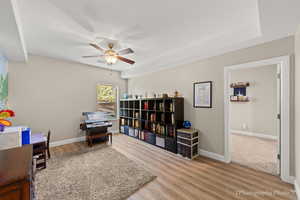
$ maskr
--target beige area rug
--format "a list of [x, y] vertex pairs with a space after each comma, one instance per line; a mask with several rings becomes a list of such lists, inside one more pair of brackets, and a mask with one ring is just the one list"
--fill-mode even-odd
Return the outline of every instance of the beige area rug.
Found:
[[279, 175], [279, 167], [277, 158], [277, 154], [278, 142], [274, 140], [262, 139], [262, 138], [240, 135], [232, 133], [231, 137], [232, 141], [231, 146], [231, 156], [232, 162], [234, 162], [248, 167], [268, 173], [275, 175]]
[[83, 152], [71, 153], [58, 157], [52, 158], [48, 161], [46, 170], [39, 171], [36, 175], [35, 187], [37, 200], [120, 200], [125, 199], [147, 183], [151, 181], [156, 177], [123, 155], [109, 146], [103, 144], [95, 148], [88, 149]]

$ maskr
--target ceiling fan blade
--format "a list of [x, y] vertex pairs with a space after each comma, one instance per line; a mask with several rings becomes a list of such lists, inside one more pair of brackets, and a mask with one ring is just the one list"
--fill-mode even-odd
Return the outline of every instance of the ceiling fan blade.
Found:
[[106, 62], [102, 60], [97, 60], [98, 63], [106, 64]]
[[90, 46], [91, 46], [103, 52], [104, 52], [104, 49], [103, 49], [99, 46], [95, 44], [91, 43], [90, 42]]
[[94, 55], [92, 56], [82, 56], [82, 58], [88, 58], [99, 57], [103, 57], [105, 55]]
[[134, 53], [134, 52], [131, 48], [127, 48], [127, 49], [120, 50], [118, 53], [118, 55], [124, 55]]
[[135, 61], [119, 56], [117, 56], [118, 59], [122, 61], [130, 64], [134, 64], [135, 62]]

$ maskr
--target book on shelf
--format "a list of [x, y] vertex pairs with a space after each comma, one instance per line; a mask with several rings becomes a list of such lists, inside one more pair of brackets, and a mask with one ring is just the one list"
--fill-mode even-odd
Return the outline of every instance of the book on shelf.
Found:
[[156, 127], [155, 133], [156, 131], [156, 133], [160, 134], [161, 128], [160, 124], [157, 124]]
[[165, 128], [166, 127], [162, 126], [160, 128], [160, 133], [163, 134], [165, 133]]
[[164, 104], [163, 103], [159, 103], [159, 111], [163, 111], [164, 109]]
[[153, 124], [152, 122], [151, 127], [152, 132], [155, 132], [156, 130], [156, 126], [154, 122]]
[[174, 108], [173, 103], [170, 103], [169, 108], [170, 112], [174, 112]]
[[139, 128], [139, 120], [135, 120], [135, 128]]
[[131, 126], [132, 126], [132, 120], [130, 118], [128, 121], [128, 125]]
[[150, 120], [151, 122], [155, 122], [156, 120], [156, 114], [152, 113], [150, 116]]
[[171, 123], [174, 125], [175, 124], [175, 120], [173, 112], [171, 115]]
[[163, 135], [165, 131], [165, 127], [163, 125], [157, 124], [156, 127], [156, 131], [155, 132], [160, 135]]
[[143, 140], [145, 139], [144, 135], [144, 131], [140, 131], [139, 133], [139, 137], [142, 141]]
[[168, 125], [167, 124], [166, 129], [167, 136], [172, 137], [174, 136], [174, 127], [172, 125]]
[[124, 126], [125, 124], [125, 119], [123, 117], [121, 120], [121, 125]]
[[144, 102], [144, 104], [143, 109], [148, 110], [149, 106], [148, 108], [148, 102]]
[[146, 120], [144, 127], [145, 129], [149, 129], [149, 124]]
[[139, 136], [139, 131], [140, 130], [136, 129], [134, 131], [134, 136], [137, 137]]

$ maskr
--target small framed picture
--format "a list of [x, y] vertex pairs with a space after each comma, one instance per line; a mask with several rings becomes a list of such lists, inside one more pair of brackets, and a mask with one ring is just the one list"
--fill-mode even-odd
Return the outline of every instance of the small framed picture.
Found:
[[212, 81], [207, 81], [203, 82], [198, 82], [194, 83], [193, 88], [193, 94], [194, 98], [193, 103], [194, 108], [212, 108]]

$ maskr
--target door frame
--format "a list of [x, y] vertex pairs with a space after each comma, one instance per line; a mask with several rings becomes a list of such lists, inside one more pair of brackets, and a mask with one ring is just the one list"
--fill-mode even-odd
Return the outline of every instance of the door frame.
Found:
[[290, 56], [283, 56], [269, 59], [252, 62], [236, 65], [228, 66], [224, 68], [224, 129], [225, 127], [224, 136], [224, 142], [225, 140], [224, 149], [224, 156], [227, 163], [231, 163], [230, 146], [231, 148], [230, 131], [230, 117], [229, 113], [230, 99], [230, 82], [229, 84], [230, 76], [230, 71], [238, 69], [252, 68], [270, 65], [277, 65], [281, 70], [280, 77], [281, 81], [280, 86], [281, 91], [280, 98], [280, 109], [281, 115], [280, 126], [280, 157], [281, 155], [280, 164], [280, 176], [282, 180], [289, 183], [293, 183], [293, 179], [290, 175], [290, 86], [291, 88], [290, 79]]

